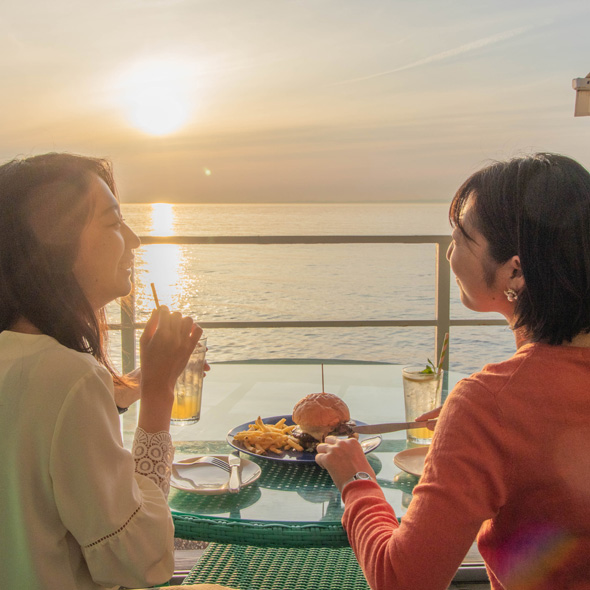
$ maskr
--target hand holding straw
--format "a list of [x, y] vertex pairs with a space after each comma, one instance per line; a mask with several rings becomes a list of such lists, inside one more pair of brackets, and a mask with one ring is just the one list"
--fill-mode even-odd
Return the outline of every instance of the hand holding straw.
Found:
[[449, 339], [449, 335], [448, 331], [445, 335], [437, 367], [437, 373], [439, 373], [440, 374], [442, 370], [442, 366], [445, 358], [448, 347]]
[[155, 285], [152, 281], [150, 284], [153, 296], [154, 301], [155, 303], [156, 309], [159, 309], [160, 306], [156, 290]]

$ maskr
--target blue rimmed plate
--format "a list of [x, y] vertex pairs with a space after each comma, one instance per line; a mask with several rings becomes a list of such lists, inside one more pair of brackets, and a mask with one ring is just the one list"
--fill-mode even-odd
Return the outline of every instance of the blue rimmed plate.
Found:
[[[315, 453], [303, 451], [289, 450], [283, 451], [280, 455], [270, 452], [260, 455], [246, 449], [244, 445], [239, 441], [234, 441], [235, 435], [241, 431], [248, 430], [249, 425], [254, 423], [254, 419], [230, 430], [226, 438], [227, 442], [233, 447], [241, 452], [252, 456], [275, 461], [305, 463], [315, 463]], [[376, 449], [382, 443], [382, 437], [379, 435], [365, 435], [359, 434], [359, 441], [365, 453], [366, 454]], [[271, 417], [262, 418], [263, 423], [274, 424], [284, 418], [286, 425], [293, 425], [294, 423], [291, 415], [280, 415]], [[358, 425], [365, 425], [366, 423], [356, 420], [353, 421]]]

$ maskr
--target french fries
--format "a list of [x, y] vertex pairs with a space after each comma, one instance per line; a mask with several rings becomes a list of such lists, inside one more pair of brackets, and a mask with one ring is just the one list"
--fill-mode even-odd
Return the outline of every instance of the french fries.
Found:
[[303, 451], [303, 448], [291, 434], [296, 425], [289, 426], [285, 425], [286, 420], [284, 417], [275, 424], [264, 424], [259, 416], [253, 424], [249, 424], [248, 430], [238, 432], [234, 437], [234, 441], [238, 441], [242, 442], [248, 451], [261, 455], [270, 451], [276, 454], [280, 454], [285, 450], [293, 449], [299, 451]]

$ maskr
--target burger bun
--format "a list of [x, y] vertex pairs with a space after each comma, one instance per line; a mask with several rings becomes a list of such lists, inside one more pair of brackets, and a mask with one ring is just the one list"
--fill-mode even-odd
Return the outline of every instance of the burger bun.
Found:
[[319, 441], [323, 441], [328, 434], [333, 431], [341, 424], [350, 421], [350, 415], [349, 408], [343, 400], [334, 394], [322, 392], [324, 393], [313, 393], [308, 395], [303, 398], [294, 406], [292, 416], [293, 420], [300, 428], [304, 432], [309, 434]]

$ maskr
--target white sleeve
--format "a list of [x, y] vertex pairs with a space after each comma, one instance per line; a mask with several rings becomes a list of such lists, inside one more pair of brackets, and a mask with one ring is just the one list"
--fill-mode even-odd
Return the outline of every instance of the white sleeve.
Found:
[[[167, 582], [173, 574], [174, 526], [164, 493], [155, 482], [137, 472], [132, 454], [123, 447], [118, 416], [112, 393], [112, 380], [106, 371], [97, 366], [72, 387], [61, 409], [51, 445], [50, 470], [56, 504], [65, 527], [80, 545], [92, 578], [98, 585], [141, 587]], [[172, 461], [169, 453], [165, 460]]]
[[167, 498], [168, 496], [170, 487], [171, 467], [174, 454], [174, 449], [169, 432], [162, 431], [155, 433], [149, 433], [145, 431], [140, 427], [137, 427], [134, 438], [132, 452], [135, 463], [135, 468], [136, 472], [152, 480], [162, 491]]

